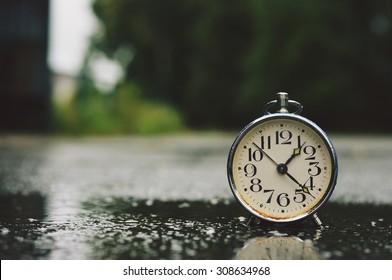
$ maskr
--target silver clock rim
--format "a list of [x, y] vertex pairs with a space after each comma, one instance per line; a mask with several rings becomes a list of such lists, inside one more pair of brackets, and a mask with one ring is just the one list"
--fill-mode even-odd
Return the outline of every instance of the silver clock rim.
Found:
[[[266, 221], [278, 223], [287, 223], [301, 220], [312, 215], [329, 200], [333, 192], [337, 182], [338, 168], [338, 160], [336, 151], [331, 141], [325, 132], [314, 122], [302, 116], [289, 113], [273, 113], [275, 114], [266, 115], [254, 120], [244, 127], [239, 133], [231, 146], [227, 162], [227, 171], [230, 188], [234, 196], [247, 211], [259, 218]], [[233, 161], [235, 152], [242, 138], [255, 126], [267, 121], [275, 119], [283, 119], [281, 118], [294, 120], [304, 124], [309, 127], [317, 133], [326, 145], [332, 161], [332, 170], [330, 182], [329, 182], [326, 194], [322, 197], [315, 207], [313, 207], [310, 211], [298, 216], [286, 219], [276, 219], [262, 216], [246, 203], [241, 197], [238, 192], [234, 181], [233, 172]]]

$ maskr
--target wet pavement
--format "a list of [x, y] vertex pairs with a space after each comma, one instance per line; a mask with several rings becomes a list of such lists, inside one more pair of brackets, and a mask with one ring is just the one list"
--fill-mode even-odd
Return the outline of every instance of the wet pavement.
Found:
[[324, 229], [316, 228], [310, 220], [291, 226], [264, 225], [251, 228], [244, 226], [248, 215], [233, 198], [226, 179], [226, 164], [227, 154], [235, 135], [211, 133], [156, 137], [64, 138], [56, 138], [25, 136], [0, 136], [0, 259], [7, 259], [363, 259], [392, 259], [392, 137], [360, 136], [332, 136], [339, 158], [339, 174], [337, 186], [329, 202], [318, 213], [325, 225]]

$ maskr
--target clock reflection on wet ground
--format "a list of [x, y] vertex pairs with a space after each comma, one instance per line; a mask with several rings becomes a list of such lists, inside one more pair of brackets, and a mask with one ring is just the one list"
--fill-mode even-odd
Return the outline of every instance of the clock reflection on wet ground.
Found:
[[[392, 229], [391, 206], [351, 205], [343, 205], [332, 203], [325, 207], [320, 215], [326, 226], [321, 230], [308, 221], [292, 226], [261, 226], [249, 228], [245, 225], [246, 213], [232, 200], [216, 201], [174, 201], [140, 200], [117, 198], [87, 201], [83, 205], [84, 212], [71, 220], [46, 220], [41, 208], [45, 202], [43, 198], [35, 195], [10, 198], [1, 197], [0, 237], [1, 259], [8, 259], [234, 259], [392, 259]], [[4, 203], [5, 200], [23, 202], [22, 208], [12, 203]]]

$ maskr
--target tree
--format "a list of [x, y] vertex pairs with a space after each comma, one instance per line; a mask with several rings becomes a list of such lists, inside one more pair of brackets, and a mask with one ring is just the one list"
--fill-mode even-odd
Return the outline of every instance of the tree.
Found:
[[345, 1], [329, 1], [247, 0], [243, 1], [173, 0], [120, 0], [116, 1], [95, 0], [94, 10], [102, 23], [102, 33], [94, 39], [93, 48], [121, 61], [121, 50], [126, 49], [133, 54], [133, 59], [126, 67], [126, 79], [137, 83], [147, 97], [168, 102], [180, 108], [188, 123], [194, 126], [236, 128], [262, 114], [262, 105], [274, 98], [277, 91], [288, 91], [291, 98], [301, 102], [305, 108], [304, 114], [329, 128], [340, 129], [361, 129], [364, 124], [378, 123], [376, 129], [382, 129], [387, 122], [385, 117], [380, 121], [378, 116], [369, 116], [367, 107], [379, 105], [375, 98], [391, 102], [392, 78], [391, 1], [379, 2], [349, 0]]

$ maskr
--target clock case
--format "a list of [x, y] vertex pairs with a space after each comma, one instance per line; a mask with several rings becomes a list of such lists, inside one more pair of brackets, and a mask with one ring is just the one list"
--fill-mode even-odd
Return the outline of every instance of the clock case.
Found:
[[[264, 107], [264, 115], [261, 117], [252, 121], [239, 132], [230, 149], [228, 158], [227, 167], [228, 179], [231, 190], [234, 196], [239, 202], [250, 214], [246, 224], [249, 226], [263, 224], [293, 224], [302, 221], [306, 218], [311, 217], [317, 226], [322, 227], [322, 223], [317, 214], [317, 212], [321, 206], [328, 201], [334, 190], [337, 181], [338, 169], [338, 161], [336, 151], [331, 141], [325, 132], [316, 124], [310, 120], [304, 117], [299, 115], [302, 111], [302, 105], [295, 101], [289, 100], [287, 93], [277, 93], [277, 100], [267, 103]], [[289, 219], [281, 220], [263, 217], [254, 210], [245, 202], [241, 198], [234, 181], [233, 172], [233, 164], [234, 154], [240, 142], [245, 135], [258, 124], [268, 121], [273, 119], [291, 119], [303, 123], [315, 131], [323, 141], [327, 147], [332, 161], [331, 179], [329, 183], [327, 192], [317, 205], [305, 214]], [[278, 107], [276, 113], [270, 113], [269, 110], [274, 107]], [[292, 114], [288, 111], [292, 108], [297, 108]]]

